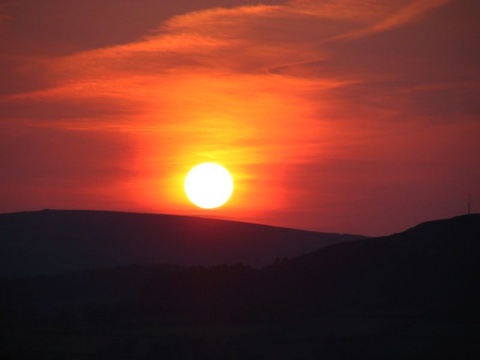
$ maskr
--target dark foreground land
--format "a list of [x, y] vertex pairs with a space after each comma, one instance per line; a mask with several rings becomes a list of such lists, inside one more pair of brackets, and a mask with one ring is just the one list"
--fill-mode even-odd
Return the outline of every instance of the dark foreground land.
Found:
[[0, 359], [309, 359], [478, 359], [480, 355], [479, 257], [480, 253], [480, 216], [476, 214], [421, 224], [405, 232], [381, 238], [366, 239], [333, 245], [295, 258], [279, 260], [264, 268], [256, 269], [240, 263], [216, 266], [134, 265], [106, 269], [82, 271], [61, 275], [1, 279], [0, 316], [1, 320]]

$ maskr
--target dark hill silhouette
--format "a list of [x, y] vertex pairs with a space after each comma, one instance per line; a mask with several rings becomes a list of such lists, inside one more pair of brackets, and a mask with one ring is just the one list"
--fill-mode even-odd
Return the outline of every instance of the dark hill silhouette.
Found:
[[58, 273], [92, 268], [139, 264], [167, 263], [188, 265], [199, 264], [203, 265], [243, 263], [255, 266], [265, 266], [278, 258], [298, 256], [331, 244], [365, 238], [360, 236], [320, 233], [230, 221], [182, 216], [114, 212], [98, 211], [75, 211], [43, 210], [45, 211], [4, 214], [0, 214], [0, 276], [15, 276]]
[[328, 308], [328, 312], [370, 314], [374, 316], [385, 314], [407, 316], [440, 316], [462, 318], [466, 320], [480, 319], [480, 310], [475, 304], [480, 299], [477, 293], [480, 270], [480, 214], [472, 214], [454, 218], [423, 223], [404, 232], [385, 237], [365, 239], [347, 244], [338, 244], [272, 266], [267, 269], [280, 284], [271, 283], [271, 291], [281, 292], [283, 288], [289, 288], [292, 293], [300, 294], [309, 293], [315, 304], [323, 304], [322, 311]]
[[476, 214], [421, 224], [404, 232], [381, 238], [373, 238], [333, 245], [296, 258], [277, 262], [259, 270], [240, 264], [209, 267], [195, 267], [160, 265], [122, 267], [81, 272], [66, 275], [1, 280], [0, 315], [3, 320], [0, 354], [7, 358], [50, 358], [53, 354], [60, 358], [129, 359], [348, 359], [478, 359], [480, 352], [480, 320], [478, 282], [480, 271], [480, 215]]

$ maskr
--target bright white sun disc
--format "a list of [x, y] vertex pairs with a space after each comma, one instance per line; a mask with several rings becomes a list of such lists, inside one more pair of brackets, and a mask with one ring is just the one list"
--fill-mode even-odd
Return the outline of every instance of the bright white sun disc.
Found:
[[184, 188], [187, 196], [190, 201], [197, 206], [206, 209], [211, 209], [219, 207], [227, 202], [231, 196], [233, 191], [233, 180], [229, 172], [222, 166], [215, 163], [203, 163], [192, 168], [185, 178]]

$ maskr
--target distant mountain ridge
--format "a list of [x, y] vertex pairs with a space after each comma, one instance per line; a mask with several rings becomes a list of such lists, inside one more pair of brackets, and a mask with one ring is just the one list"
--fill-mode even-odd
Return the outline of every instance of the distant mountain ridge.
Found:
[[44, 211], [0, 214], [0, 276], [15, 276], [62, 273], [90, 268], [165, 263], [184, 265], [196, 265], [231, 264], [239, 262], [254, 266], [265, 266], [271, 263], [277, 258], [292, 257], [313, 251], [332, 244], [361, 239], [365, 237], [354, 235], [318, 233], [314, 232], [223, 220], [183, 216], [102, 211], [72, 210], [42, 210]]

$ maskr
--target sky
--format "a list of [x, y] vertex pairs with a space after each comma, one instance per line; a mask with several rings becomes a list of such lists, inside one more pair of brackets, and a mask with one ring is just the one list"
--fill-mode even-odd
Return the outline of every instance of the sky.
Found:
[[[470, 193], [472, 212], [480, 212], [480, 4], [477, 0], [294, 0], [290, 1], [230, 0], [174, 1], [130, 0], [0, 0], [0, 209], [1, 213], [45, 209], [95, 209], [204, 216], [320, 231], [378, 236], [401, 231], [423, 221], [465, 214]], [[183, 191], [184, 178], [191, 167], [206, 161], [218, 162], [230, 170], [236, 186], [230, 202], [215, 210], [201, 210], [190, 204]]]

